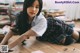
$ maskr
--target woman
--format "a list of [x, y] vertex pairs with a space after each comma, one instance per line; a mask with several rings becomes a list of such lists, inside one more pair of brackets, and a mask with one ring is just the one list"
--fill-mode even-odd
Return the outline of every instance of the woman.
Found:
[[[16, 25], [8, 32], [10, 33], [7, 33], [1, 43], [1, 45], [4, 45], [9, 39], [10, 38], [11, 38], [14, 33], [18, 32], [19, 34], [20, 35], [21, 35], [18, 39], [13, 42], [9, 44], [8, 45], [9, 49], [10, 49], [16, 45], [21, 43], [22, 42], [26, 39], [34, 37], [35, 39], [37, 35], [38, 36], [42, 36], [42, 35], [46, 30], [47, 26], [47, 22], [43, 15], [40, 14], [40, 13], [42, 9], [42, 0], [25, 0], [24, 3], [23, 7], [23, 11], [18, 15], [16, 21]], [[39, 27], [40, 27], [40, 28], [39, 29]]]
[[[74, 40], [78, 40], [79, 39], [79, 35], [78, 32], [75, 31], [67, 25], [62, 21], [55, 19], [51, 18], [45, 19], [43, 15], [40, 14], [40, 13], [42, 9], [42, 0], [25, 0], [24, 3], [23, 7], [23, 11], [18, 15], [16, 21], [16, 25], [12, 28], [11, 29], [5, 36], [1, 43], [1, 45], [4, 45], [14, 33], [18, 32], [19, 35], [21, 35], [18, 39], [9, 44], [8, 45], [9, 49], [13, 48], [13, 47], [22, 42], [24, 43], [26, 41], [23, 41], [27, 39], [31, 39], [35, 38], [36, 40], [36, 38], [41, 41], [48, 41], [52, 43], [62, 44], [66, 45], [67, 44], [71, 44], [73, 42], [73, 38]], [[69, 42], [67, 41], [72, 40]], [[69, 43], [66, 43], [67, 42]]]

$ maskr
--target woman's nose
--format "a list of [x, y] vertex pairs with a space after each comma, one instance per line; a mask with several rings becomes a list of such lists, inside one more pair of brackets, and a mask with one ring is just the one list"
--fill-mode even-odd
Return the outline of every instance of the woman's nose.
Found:
[[34, 12], [36, 9], [34, 6], [33, 8]]

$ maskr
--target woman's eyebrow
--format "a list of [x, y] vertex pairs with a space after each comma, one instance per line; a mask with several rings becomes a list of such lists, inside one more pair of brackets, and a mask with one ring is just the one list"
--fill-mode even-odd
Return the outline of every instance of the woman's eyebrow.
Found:
[[35, 5], [38, 6], [40, 5]]

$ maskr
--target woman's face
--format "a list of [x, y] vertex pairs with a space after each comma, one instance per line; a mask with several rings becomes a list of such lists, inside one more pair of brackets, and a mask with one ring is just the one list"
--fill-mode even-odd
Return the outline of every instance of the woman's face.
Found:
[[27, 12], [30, 17], [34, 17], [39, 11], [39, 2], [36, 0], [35, 0], [32, 6], [31, 6], [27, 8]]

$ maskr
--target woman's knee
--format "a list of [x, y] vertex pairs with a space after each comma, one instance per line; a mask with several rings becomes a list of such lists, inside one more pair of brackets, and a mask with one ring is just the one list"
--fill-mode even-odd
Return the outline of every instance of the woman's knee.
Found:
[[72, 36], [75, 40], [78, 40], [79, 38], [79, 33], [77, 31], [73, 31]]

